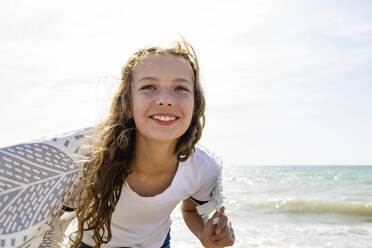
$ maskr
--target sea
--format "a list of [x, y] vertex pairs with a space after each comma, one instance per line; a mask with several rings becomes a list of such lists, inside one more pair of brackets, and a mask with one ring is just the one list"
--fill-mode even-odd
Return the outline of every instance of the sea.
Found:
[[[318, 248], [372, 248], [372, 166], [266, 166], [224, 165], [223, 170], [224, 205], [226, 209], [226, 214], [231, 222], [236, 236], [234, 247], [267, 248]], [[171, 241], [171, 247], [202, 247], [199, 242], [188, 229], [183, 220], [179, 205], [172, 214]]]

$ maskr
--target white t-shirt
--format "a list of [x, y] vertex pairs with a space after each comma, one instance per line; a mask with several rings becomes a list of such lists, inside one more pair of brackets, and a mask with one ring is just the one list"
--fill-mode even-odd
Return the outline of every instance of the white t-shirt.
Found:
[[[123, 184], [122, 192], [116, 207], [112, 215], [111, 224], [112, 239], [106, 244], [102, 244], [102, 248], [111, 247], [121, 247], [125, 246], [136, 248], [159, 248], [163, 244], [171, 225], [170, 214], [179, 202], [191, 197], [199, 201], [208, 201], [211, 197], [211, 193], [216, 184], [219, 171], [218, 166], [215, 160], [200, 148], [196, 148], [196, 150], [185, 162], [180, 162], [177, 171], [171, 184], [164, 192], [152, 197], [142, 197], [132, 190], [126, 182]], [[83, 238], [83, 242], [93, 247], [95, 243], [92, 237], [92, 230], [84, 233]]]

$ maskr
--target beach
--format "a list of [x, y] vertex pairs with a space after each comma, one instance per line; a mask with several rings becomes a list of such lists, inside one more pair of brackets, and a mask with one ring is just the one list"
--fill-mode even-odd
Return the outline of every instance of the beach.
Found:
[[[234, 247], [255, 247], [259, 248], [282, 247], [322, 248], [326, 247], [349, 248], [372, 248], [372, 166], [253, 166], [224, 164], [222, 171], [222, 178], [225, 212], [232, 223], [236, 239]], [[63, 151], [76, 151], [77, 140], [83, 143], [81, 135], [74, 135], [61, 138], [54, 138], [43, 144], [36, 143], [19, 145], [15, 147], [1, 148], [2, 171], [6, 171], [9, 180], [2, 184], [2, 201], [3, 211], [0, 224], [6, 248], [9, 243], [21, 243], [26, 240], [32, 228], [37, 228], [41, 219], [46, 219], [54, 208], [57, 201], [63, 194], [65, 188], [70, 184], [76, 169], [69, 167], [71, 160]], [[171, 247], [201, 247], [200, 243], [184, 224], [179, 204], [172, 213], [171, 240]], [[24, 182], [16, 187], [13, 182], [18, 178]], [[34, 213], [28, 206], [32, 200]], [[27, 171], [32, 171], [39, 174], [32, 176]], [[18, 173], [26, 170], [24, 177]], [[49, 164], [53, 157], [55, 164]], [[37, 159], [44, 156], [45, 160]], [[18, 221], [11, 222], [15, 217]], [[42, 228], [48, 228], [47, 223]], [[43, 169], [43, 165], [50, 169]], [[40, 179], [37, 175], [44, 175]], [[37, 206], [43, 206], [42, 210]]]
[[[367, 248], [372, 247], [372, 166], [268, 166], [224, 165], [223, 180], [226, 211], [232, 223], [236, 236], [236, 244], [232, 247], [255, 247], [259, 248], [282, 247], [321, 248], [325, 247], [350, 248]], [[191, 233], [183, 222], [179, 207], [173, 212], [172, 237], [171, 244], [175, 247], [201, 247], [200, 243]]]

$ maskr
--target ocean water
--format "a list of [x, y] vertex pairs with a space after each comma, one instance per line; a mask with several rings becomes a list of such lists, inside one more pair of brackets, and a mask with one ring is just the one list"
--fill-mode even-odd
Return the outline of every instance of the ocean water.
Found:
[[[316, 247], [349, 248], [372, 248], [372, 166], [262, 166], [258, 167], [248, 166], [230, 166], [224, 165], [223, 178], [226, 212], [232, 223], [236, 236], [236, 242], [234, 247], [287, 247], [312, 248]], [[173, 212], [172, 237], [172, 247], [201, 247], [200, 243], [188, 230], [184, 223], [179, 209]]]

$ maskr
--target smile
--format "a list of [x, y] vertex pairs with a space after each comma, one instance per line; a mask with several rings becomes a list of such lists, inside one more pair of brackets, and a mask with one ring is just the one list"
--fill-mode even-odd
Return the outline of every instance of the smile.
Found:
[[174, 123], [175, 121], [179, 119], [180, 118], [176, 116], [171, 114], [155, 114], [149, 117], [157, 123], [163, 125], [170, 125]]
[[169, 121], [174, 120], [177, 118], [174, 116], [165, 116], [156, 115], [152, 116], [152, 118], [157, 119], [163, 121]]

